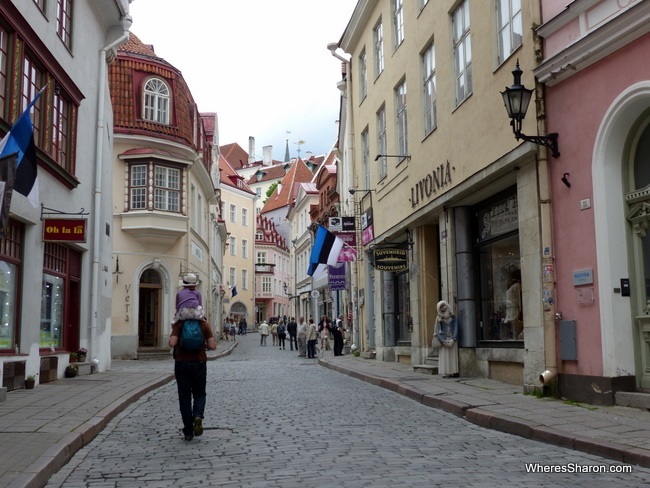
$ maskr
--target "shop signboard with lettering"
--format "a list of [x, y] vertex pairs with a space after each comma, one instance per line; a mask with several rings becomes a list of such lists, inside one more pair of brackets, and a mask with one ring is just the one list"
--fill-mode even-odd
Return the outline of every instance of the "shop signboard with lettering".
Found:
[[43, 219], [43, 242], [77, 242], [86, 243], [86, 229], [87, 219]]

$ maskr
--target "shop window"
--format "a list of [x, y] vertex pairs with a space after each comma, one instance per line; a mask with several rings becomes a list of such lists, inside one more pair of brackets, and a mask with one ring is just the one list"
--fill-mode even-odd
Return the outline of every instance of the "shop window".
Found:
[[486, 341], [523, 341], [523, 328], [524, 320], [522, 303], [521, 268], [518, 227], [518, 208], [516, 195], [512, 194], [480, 209], [478, 213], [479, 232], [477, 249], [480, 280], [479, 284], [481, 304], [480, 308], [479, 339]]
[[[44, 254], [44, 261], [41, 296], [40, 348], [59, 347], [73, 347], [77, 345], [78, 337], [79, 285], [81, 258], [81, 254], [61, 244], [53, 243], [45, 243]], [[69, 337], [64, 337], [65, 323], [70, 326]]]
[[20, 273], [22, 246], [22, 227], [11, 222], [5, 230], [5, 236], [0, 238], [0, 349], [15, 349], [18, 326], [18, 316], [17, 312], [19, 299], [18, 290], [18, 280]]

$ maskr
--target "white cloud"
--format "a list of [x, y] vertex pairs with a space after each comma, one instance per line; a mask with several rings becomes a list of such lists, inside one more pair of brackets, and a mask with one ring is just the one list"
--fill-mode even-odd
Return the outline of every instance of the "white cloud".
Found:
[[308, 0], [252, 0], [242, 1], [208, 0], [136, 0], [129, 6], [133, 22], [131, 30], [144, 44], [152, 44], [157, 54], [181, 71], [201, 112], [218, 112], [221, 144], [236, 142], [248, 150], [248, 136], [255, 136], [257, 157], [261, 158], [263, 146], [273, 145], [273, 158], [284, 160], [286, 137], [289, 141], [291, 157], [297, 156], [297, 141], [304, 140], [301, 157], [308, 151], [318, 154], [326, 153], [336, 141], [339, 110], [339, 93], [335, 84], [341, 78], [340, 61], [332, 57], [325, 46], [340, 39], [356, 4], [356, 0], [330, 0], [323, 2]]

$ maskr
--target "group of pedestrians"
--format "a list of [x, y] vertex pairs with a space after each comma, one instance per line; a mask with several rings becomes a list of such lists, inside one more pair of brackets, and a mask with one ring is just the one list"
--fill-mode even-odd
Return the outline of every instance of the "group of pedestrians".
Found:
[[264, 320], [259, 328], [260, 338], [260, 346], [266, 346], [269, 334], [272, 338], [272, 345], [285, 350], [287, 334], [289, 338], [290, 351], [297, 350], [300, 357], [315, 358], [324, 351], [329, 350], [330, 335], [333, 339], [333, 352], [336, 357], [342, 355], [345, 331], [343, 324], [343, 317], [339, 315], [334, 324], [328, 316], [324, 315], [317, 326], [311, 317], [306, 323], [304, 317], [300, 317], [297, 323], [294, 317], [278, 319], [271, 319], [271, 324]]

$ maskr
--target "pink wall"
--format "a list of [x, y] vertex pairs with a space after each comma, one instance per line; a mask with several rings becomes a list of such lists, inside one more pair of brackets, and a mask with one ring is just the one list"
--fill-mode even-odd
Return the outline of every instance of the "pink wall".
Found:
[[[647, 61], [650, 50], [650, 33], [597, 63], [555, 86], [546, 88], [547, 131], [559, 133], [559, 149], [562, 156], [558, 159], [550, 158], [549, 164], [551, 184], [556, 283], [556, 304], [564, 319], [577, 320], [578, 362], [564, 362], [561, 366], [561, 372], [588, 375], [601, 375], [603, 370], [598, 297], [598, 281], [593, 203], [599, 196], [593, 194], [592, 175], [592, 152], [599, 127], [608, 108], [620, 93], [634, 83], [650, 79], [650, 65]], [[577, 288], [573, 284], [573, 270], [592, 267], [594, 275], [594, 304], [579, 304]], [[580, 211], [580, 200], [591, 198], [592, 208]], [[567, 188], [561, 181], [563, 173], [570, 173], [571, 188]]]

